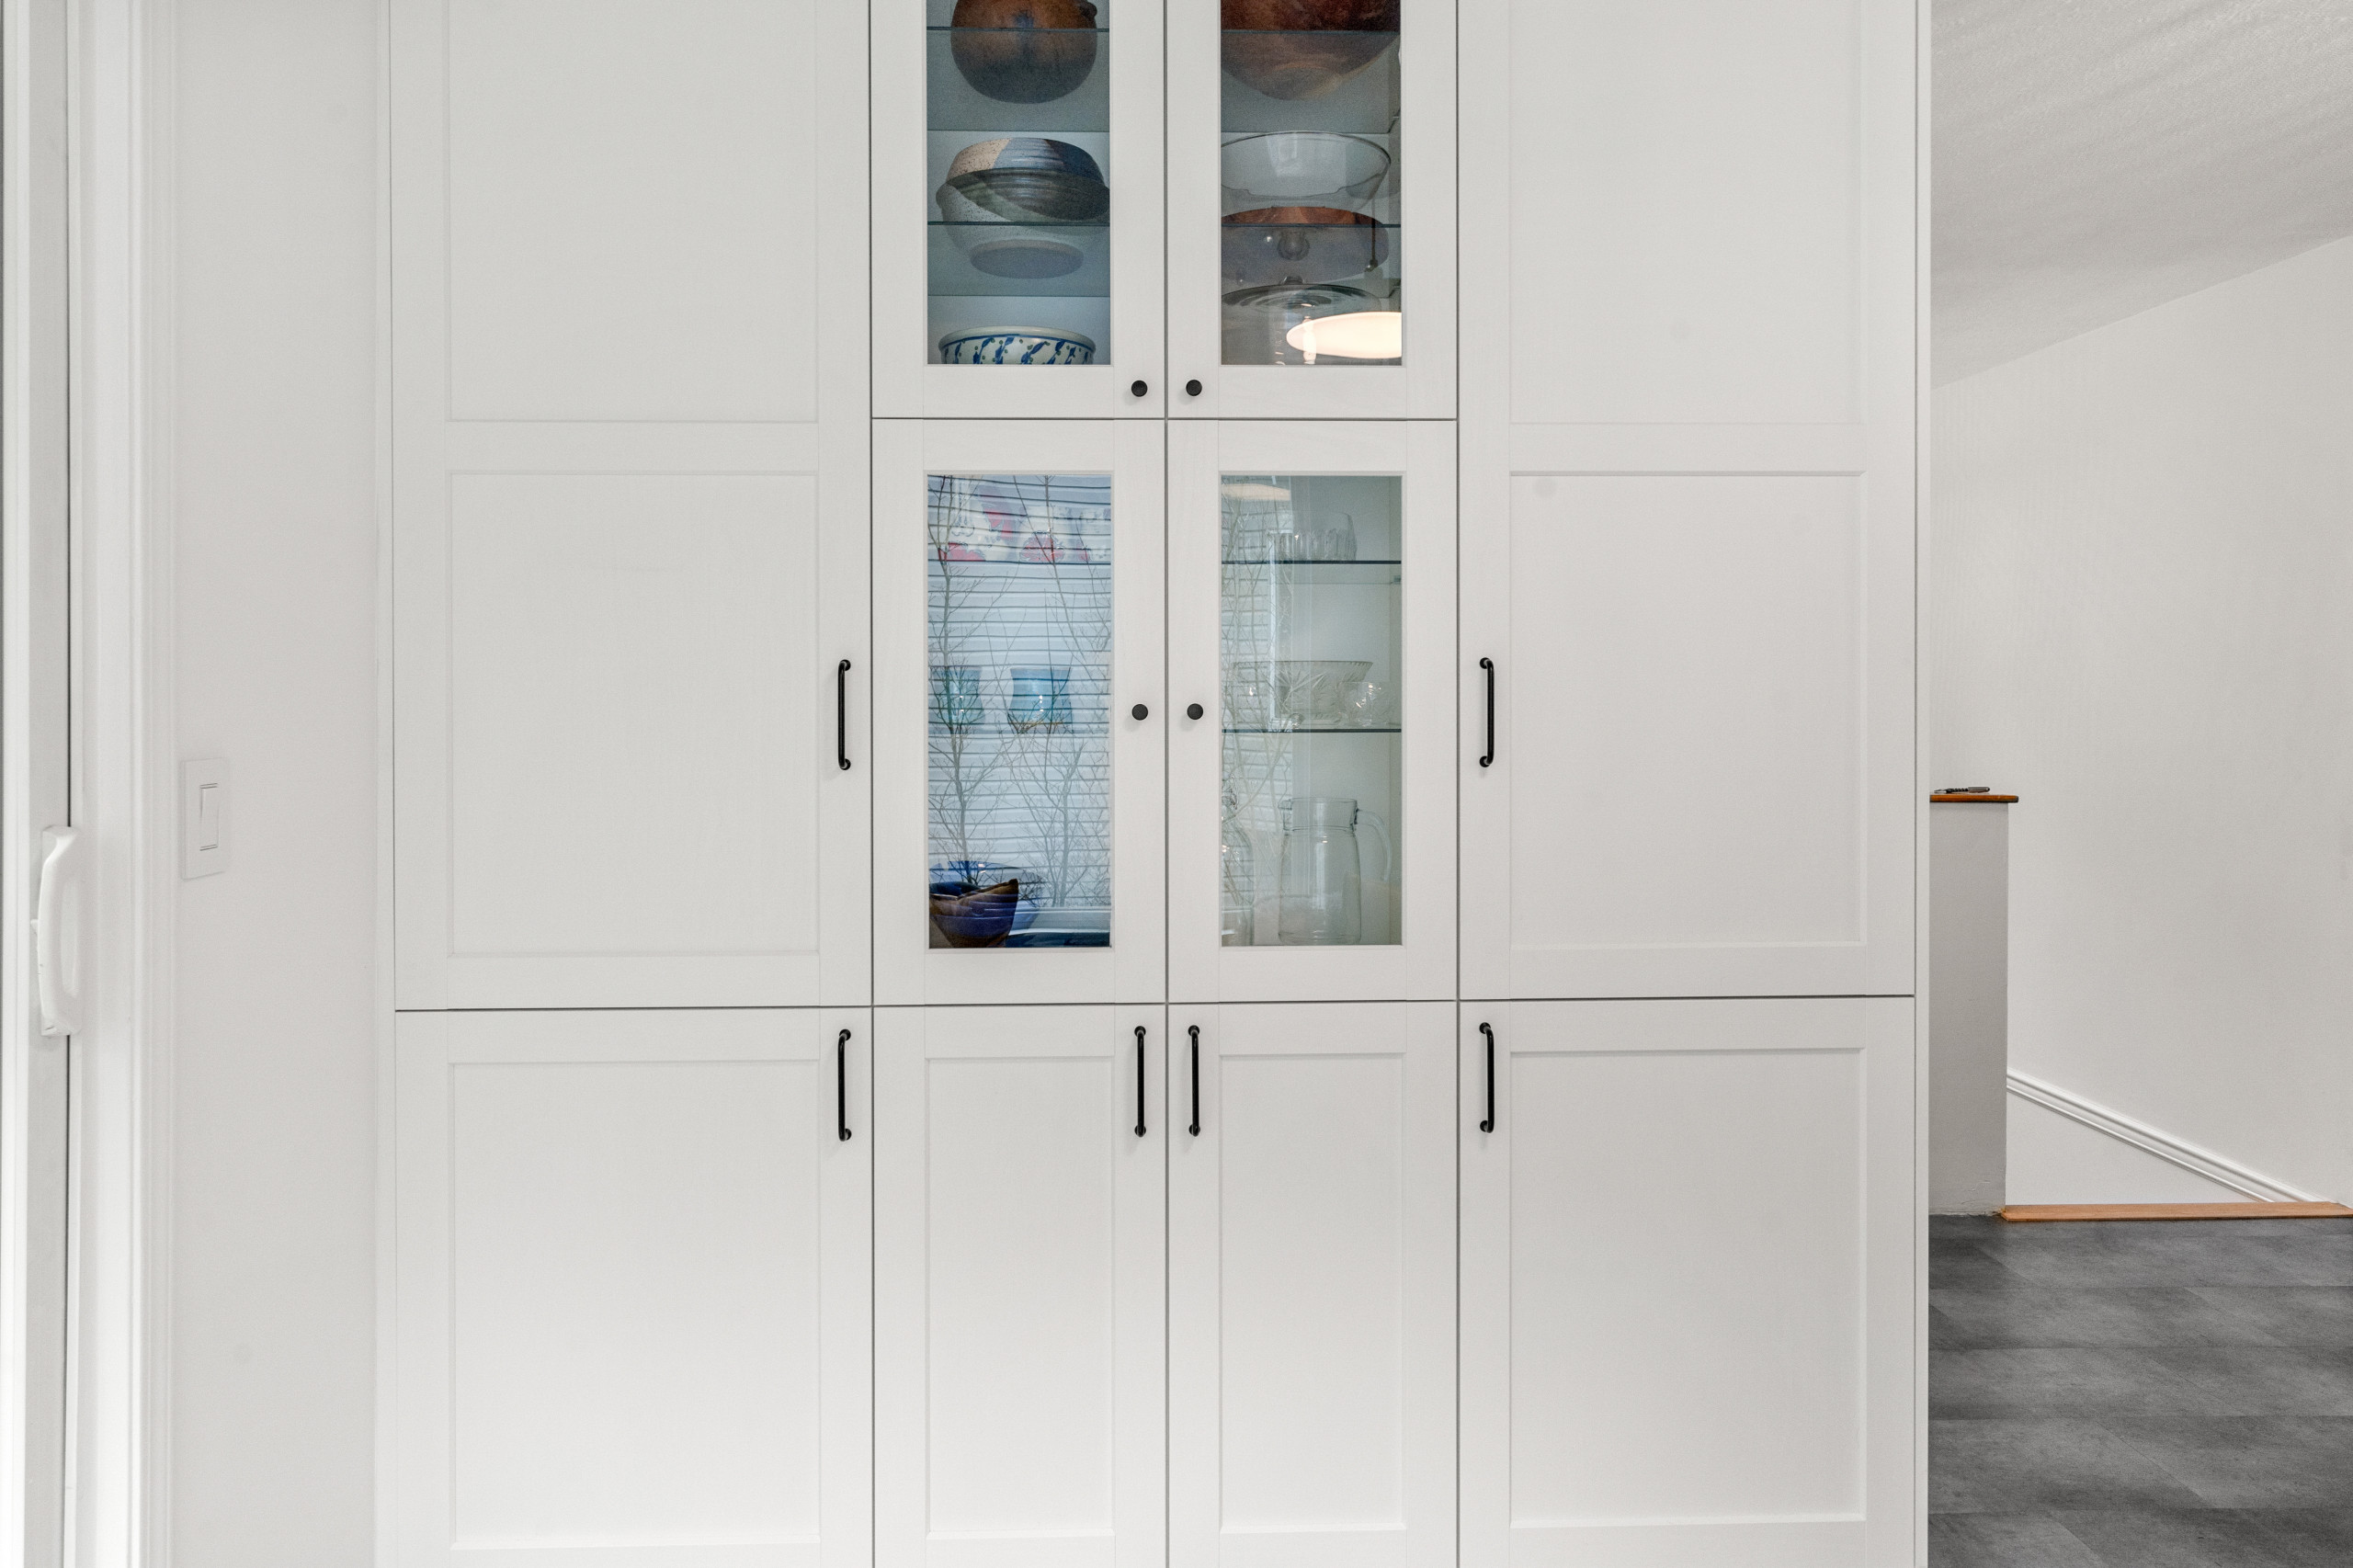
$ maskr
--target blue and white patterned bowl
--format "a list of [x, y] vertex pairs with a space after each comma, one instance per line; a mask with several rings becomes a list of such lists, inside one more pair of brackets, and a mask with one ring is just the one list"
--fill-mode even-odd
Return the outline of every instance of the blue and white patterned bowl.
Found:
[[1065, 366], [1092, 364], [1097, 347], [1092, 339], [1074, 332], [1040, 327], [978, 327], [945, 334], [938, 342], [943, 364]]

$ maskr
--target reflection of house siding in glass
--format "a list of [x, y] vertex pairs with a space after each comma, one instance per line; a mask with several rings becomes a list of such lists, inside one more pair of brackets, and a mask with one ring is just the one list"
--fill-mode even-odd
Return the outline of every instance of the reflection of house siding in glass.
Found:
[[1109, 695], [1112, 579], [1109, 483], [1108, 476], [933, 476], [928, 510], [929, 773], [929, 846], [935, 908], [933, 946], [999, 945], [987, 925], [956, 927], [963, 940], [950, 941], [937, 916], [941, 888], [978, 889], [1011, 881], [1019, 883], [1019, 906], [1002, 946], [1101, 945], [1109, 939]]

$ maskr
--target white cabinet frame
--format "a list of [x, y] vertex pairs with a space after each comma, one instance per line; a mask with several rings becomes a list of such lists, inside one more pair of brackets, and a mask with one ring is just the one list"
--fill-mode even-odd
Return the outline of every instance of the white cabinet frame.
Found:
[[[1454, 1004], [1172, 1006], [1168, 1031], [1170, 1565], [1181, 1568], [1450, 1568], [1456, 1557]], [[1290, 1467], [1279, 1499], [1235, 1492], [1267, 1454]], [[1246, 1148], [1227, 1135], [1236, 1115], [1250, 1121]], [[1314, 1276], [1323, 1294], [1302, 1301], [1303, 1276]], [[1291, 1353], [1324, 1335], [1320, 1356]]]
[[[927, 173], [926, 6], [920, 0], [882, 0], [871, 11], [873, 295], [871, 334], [875, 414], [888, 417], [1159, 418], [1167, 410], [1165, 381], [1162, 0], [1113, 0], [1104, 7], [1110, 77], [1110, 156], [1104, 174], [1110, 189], [1110, 338], [1108, 357], [1086, 367], [981, 367], [930, 364], [927, 222], [938, 215]], [[1007, 119], [1017, 121], [1021, 105], [1007, 105]]]
[[[1404, 281], [1405, 352], [1401, 365], [1228, 366], [1222, 364], [1222, 187], [1220, 156], [1223, 77], [1219, 9], [1207, 4], [1179, 6], [1171, 15], [1168, 31], [1168, 270], [1169, 412], [1176, 418], [1450, 418], [1455, 415], [1457, 373], [1456, 10], [1454, 0], [1402, 0], [1400, 44], [1400, 156], [1394, 178], [1402, 196], [1399, 232]], [[1503, 320], [1491, 316], [1486, 330], [1501, 333]], [[1197, 380], [1203, 390], [1196, 396], [1185, 389]]]
[[[1455, 431], [1448, 423], [1229, 422], [1170, 424], [1170, 754], [1169, 892], [1172, 997], [1188, 1001], [1328, 1001], [1451, 998], [1455, 981], [1455, 693], [1449, 667], [1455, 638]], [[1222, 718], [1220, 705], [1221, 475], [1228, 473], [1400, 474], [1404, 480], [1404, 944], [1400, 947], [1221, 947], [1218, 940]], [[1186, 715], [1197, 701], [1205, 710], [1198, 722]]]
[[[875, 427], [875, 909], [877, 994], [888, 1004], [1160, 1001], [1165, 994], [1165, 726], [1164, 667], [1165, 427], [1159, 422], [1043, 421], [877, 421]], [[1111, 695], [1112, 931], [1108, 949], [933, 949], [926, 901], [930, 683], [927, 639], [926, 475], [1018, 473], [1111, 474], [1114, 586]]]

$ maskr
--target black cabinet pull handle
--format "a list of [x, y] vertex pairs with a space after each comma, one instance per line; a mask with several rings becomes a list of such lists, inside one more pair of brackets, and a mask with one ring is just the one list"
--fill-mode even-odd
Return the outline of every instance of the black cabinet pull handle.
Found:
[[1202, 705], [1199, 703], [1194, 703], [1188, 706], [1186, 713], [1188, 720], [1198, 721], [1204, 717], [1205, 710]]
[[1478, 761], [1482, 768], [1493, 766], [1495, 753], [1495, 665], [1491, 659], [1483, 657], [1478, 662], [1485, 674], [1485, 752]]
[[1135, 1135], [1141, 1138], [1146, 1135], [1145, 1104], [1146, 1078], [1145, 1073], [1146, 1060], [1145, 1040], [1146, 1030], [1142, 1025], [1134, 1028], [1136, 1053], [1137, 1120], [1133, 1129]]
[[1148, 392], [1148, 383], [1141, 379], [1131, 382], [1131, 394], [1139, 399], [1144, 397]]
[[1198, 380], [1188, 380], [1184, 386], [1188, 396], [1199, 397], [1203, 390], [1201, 382]]
[[1149, 716], [1148, 705], [1138, 703], [1131, 710], [1131, 717], [1138, 722], [1145, 721]]
[[847, 676], [852, 666], [851, 661], [843, 658], [837, 665], [837, 756], [840, 769], [848, 770], [852, 765], [847, 750]]
[[1482, 1133], [1491, 1133], [1495, 1127], [1495, 1036], [1491, 1026], [1483, 1022], [1478, 1027], [1484, 1039], [1485, 1066], [1485, 1116], [1479, 1125]]
[[1198, 1026], [1189, 1026], [1192, 1119], [1188, 1127], [1188, 1134], [1197, 1137], [1200, 1134], [1199, 1051], [1199, 1029]]
[[847, 1028], [842, 1028], [837, 1038], [837, 1130], [839, 1141], [849, 1141], [853, 1135], [847, 1120], [847, 1047], [853, 1032]]

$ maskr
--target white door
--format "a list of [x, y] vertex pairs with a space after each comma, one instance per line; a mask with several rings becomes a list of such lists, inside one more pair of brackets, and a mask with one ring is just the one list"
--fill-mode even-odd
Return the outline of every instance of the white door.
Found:
[[1064, 1006], [878, 1009], [876, 1270], [876, 1568], [1159, 1568], [1165, 1560], [1165, 1213], [1167, 1124], [1161, 1007]]
[[1454, 427], [1445, 422], [1233, 422], [1170, 424], [1170, 995], [1187, 1001], [1451, 998], [1455, 982], [1455, 690]]
[[869, 1000], [867, 388], [864, 8], [807, 0], [395, 0], [389, 30], [398, 1002], [402, 1008], [861, 1004]]
[[662, 1563], [666, 1568], [864, 1568], [870, 1561], [870, 1183], [875, 1144], [868, 1074], [874, 1053], [865, 1010], [402, 1014], [398, 1030], [396, 1562], [407, 1568], [501, 1560], [553, 1568]]
[[957, 27], [958, 0], [886, 0], [872, 7], [872, 356], [876, 413], [883, 416], [1156, 418], [1164, 414], [1162, 0], [1067, 0], [1017, 9], [984, 5]]
[[1462, 1540], [1464, 1568], [1908, 1568], [1914, 1561], [1915, 1187], [1913, 1156], [1913, 1003], [1907, 998], [1467, 1004], [1461, 1014]]
[[884, 421], [875, 424], [876, 787], [875, 926], [878, 997], [887, 1004], [1158, 1001], [1165, 995], [1164, 426], [1156, 421]]
[[1455, 1562], [1455, 1007], [1452, 1003], [1172, 1007], [1169, 1049], [1170, 1562], [1174, 1568], [1448, 1568]]
[[8, 7], [0, 53], [0, 907], [9, 912], [0, 947], [0, 1561], [50, 1568], [66, 1562], [70, 1213], [72, 1210], [74, 1052], [88, 1040], [79, 978], [91, 968], [86, 792], [75, 779], [74, 528], [69, 458], [69, 334], [73, 322], [68, 178], [68, 7], [45, 0]]
[[1909, 993], [1913, 988], [1915, 846], [1924, 806], [1916, 784], [1914, 627], [1919, 366], [1918, 13], [1911, 0], [1668, 0], [1632, 7], [1577, 0], [1463, 0], [1464, 299], [1480, 301], [1463, 334], [1462, 703], [1463, 994], [1488, 998]]
[[[1456, 0], [1400, 0], [1396, 32], [1223, 30], [1234, 6], [1175, 6], [1168, 26], [1168, 411], [1177, 418], [1449, 418], [1456, 413]], [[1258, 7], [1257, 20], [1281, 16], [1282, 7]]]

